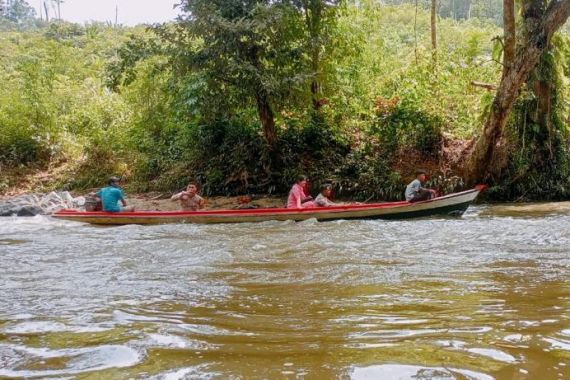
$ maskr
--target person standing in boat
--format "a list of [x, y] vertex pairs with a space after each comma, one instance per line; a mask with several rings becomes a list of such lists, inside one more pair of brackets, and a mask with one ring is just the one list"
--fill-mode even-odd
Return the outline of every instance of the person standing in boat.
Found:
[[307, 185], [308, 179], [305, 175], [301, 175], [297, 177], [297, 181], [290, 190], [287, 203], [287, 208], [306, 208], [315, 207], [315, 203], [313, 202], [313, 198], [305, 193], [305, 189]]
[[416, 202], [429, 200], [436, 197], [436, 193], [435, 190], [424, 188], [423, 185], [426, 181], [426, 172], [422, 170], [417, 170], [415, 174], [416, 174], [416, 179], [411, 182], [406, 188], [405, 195], [406, 200], [412, 203]]
[[205, 199], [198, 195], [198, 186], [194, 183], [190, 183], [185, 190], [172, 196], [171, 199], [173, 201], [179, 201], [182, 210], [191, 211], [197, 211], [201, 209], [205, 206]]
[[[108, 212], [130, 212], [134, 211], [134, 206], [128, 206], [125, 197], [124, 192], [120, 185], [121, 178], [113, 176], [109, 179], [108, 186], [103, 188], [96, 193], [96, 197], [100, 199], [102, 203], [102, 207], [103, 211]], [[122, 206], [118, 204], [120, 202]]]

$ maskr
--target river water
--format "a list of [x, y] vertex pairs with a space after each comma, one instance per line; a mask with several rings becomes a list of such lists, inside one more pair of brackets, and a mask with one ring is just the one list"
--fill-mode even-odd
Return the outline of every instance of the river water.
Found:
[[276, 222], [235, 225], [183, 225], [98, 227], [46, 218], [0, 218], [0, 378], [21, 377], [99, 379], [276, 378], [313, 379], [570, 379], [570, 215], [563, 213], [513, 213], [498, 206], [481, 206], [470, 209], [462, 219], [430, 219], [407, 221]]

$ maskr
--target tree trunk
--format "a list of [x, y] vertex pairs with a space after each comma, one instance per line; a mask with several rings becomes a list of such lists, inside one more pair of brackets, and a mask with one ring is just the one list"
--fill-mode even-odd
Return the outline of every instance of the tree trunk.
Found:
[[431, 40], [433, 52], [433, 56], [435, 60], [436, 55], [437, 45], [437, 0], [431, 0]]
[[318, 112], [321, 108], [323, 104], [320, 100], [320, 85], [319, 83], [316, 79], [312, 81], [311, 86], [312, 99], [313, 105], [313, 109]]
[[546, 130], [547, 136], [545, 139], [545, 147], [548, 152], [548, 156], [547, 159], [554, 159], [553, 142], [555, 138], [555, 133], [552, 121], [552, 107], [553, 93], [552, 82], [547, 80], [536, 80], [533, 85], [533, 91], [536, 97], [537, 103], [536, 110], [532, 118], [534, 122]]
[[504, 31], [504, 46], [503, 63], [504, 67], [503, 72], [503, 77], [510, 69], [515, 60], [516, 50], [516, 40], [515, 17], [515, 11], [514, 0], [503, 0], [504, 14], [503, 13]]
[[46, 18], [46, 22], [50, 23], [49, 22], [49, 15], [47, 3], [44, 0], [44, 4], [43, 2]]
[[322, 28], [324, 5], [322, 0], [306, 0], [302, 2], [303, 4], [306, 27], [309, 33], [309, 48], [311, 60], [310, 62], [313, 79], [310, 86], [313, 106], [314, 110], [319, 111], [322, 106], [320, 92], [321, 94], [321, 88], [318, 77], [319, 75], [321, 63], [321, 58], [320, 51], [322, 43], [321, 39], [323, 31]]
[[550, 130], [551, 111], [552, 95], [552, 87], [550, 81], [540, 80], [535, 81], [533, 91], [536, 97], [537, 101], [537, 106], [536, 113], [533, 118], [536, 123], [542, 126], [546, 127]]
[[532, 12], [525, 12], [524, 22], [525, 28], [525, 37], [520, 50], [513, 63], [509, 68], [505, 67], [503, 76], [494, 99], [489, 115], [484, 126], [483, 131], [476, 144], [468, 165], [467, 183], [473, 184], [478, 181], [494, 181], [498, 180], [507, 163], [506, 156], [504, 149], [503, 131], [515, 101], [523, 84], [527, 81], [531, 72], [535, 69], [541, 55], [548, 46], [552, 35], [563, 25], [570, 15], [570, 0], [554, 0], [550, 2], [546, 10], [538, 15], [536, 11], [542, 3], [538, 0], [530, 0], [528, 9]]
[[277, 139], [276, 128], [274, 116], [267, 94], [265, 90], [262, 89], [257, 91], [256, 95], [256, 99], [258, 111], [259, 116], [262, 127], [263, 133], [266, 141], [270, 147], [270, 149], [274, 147]]
[[311, 64], [312, 68], [312, 74], [314, 78], [311, 83], [311, 92], [313, 105], [313, 109], [316, 111], [320, 110], [322, 106], [321, 99], [321, 86], [319, 82], [319, 78], [318, 78], [320, 67], [320, 54], [317, 46], [313, 48], [312, 60]]

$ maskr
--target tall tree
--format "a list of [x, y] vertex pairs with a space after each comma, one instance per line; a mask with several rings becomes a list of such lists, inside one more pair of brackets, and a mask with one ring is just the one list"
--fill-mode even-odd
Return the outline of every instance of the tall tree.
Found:
[[513, 60], [503, 68], [504, 72], [482, 132], [470, 157], [468, 178], [469, 182], [498, 180], [507, 163], [505, 152], [504, 129], [513, 106], [519, 94], [521, 88], [537, 65], [543, 52], [548, 48], [553, 35], [566, 21], [570, 15], [570, 0], [552, 0], [547, 3], [541, 0], [526, 0], [523, 4], [523, 17], [519, 48]]
[[61, 0], [52, 0], [53, 4], [54, 3], [56, 10], [58, 19], [61, 20], [62, 20], [61, 13], [61, 4], [65, 1]]
[[[230, 87], [238, 93], [243, 93], [246, 99], [252, 99], [255, 103], [265, 139], [271, 148], [276, 144], [277, 136], [274, 107], [276, 102], [283, 94], [291, 89], [295, 81], [296, 69], [294, 62], [298, 59], [293, 45], [298, 45], [298, 32], [289, 20], [293, 13], [291, 8], [280, 2], [269, 0], [183, 0], [180, 5], [183, 14], [178, 21], [179, 32], [175, 44], [183, 48], [188, 44], [179, 38], [187, 37], [201, 41], [201, 46], [195, 51], [188, 51], [185, 55], [188, 65], [202, 72], [208, 77], [209, 85], [221, 89]], [[239, 106], [244, 107], [243, 96]]]
[[321, 87], [323, 66], [322, 68], [323, 53], [326, 47], [330, 43], [332, 29], [336, 20], [336, 10], [343, 0], [297, 0], [292, 2], [301, 10], [304, 21], [307, 34], [307, 47], [309, 58], [309, 64], [312, 78], [310, 87], [311, 91], [313, 106], [314, 110], [319, 110], [323, 104], [321, 99], [322, 95]]
[[2, 12], [0, 12], [0, 15], [4, 18], [16, 24], [21, 25], [33, 21], [35, 17], [35, 12], [34, 8], [29, 5], [25, 0], [14, 0], [6, 2], [0, 2], [0, 8], [2, 8]]

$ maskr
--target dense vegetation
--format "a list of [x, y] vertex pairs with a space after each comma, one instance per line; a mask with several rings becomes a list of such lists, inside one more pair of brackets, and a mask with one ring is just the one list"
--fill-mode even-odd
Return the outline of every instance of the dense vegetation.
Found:
[[[387, 5], [372, 1], [349, 2], [312, 0], [268, 1], [182, 0], [180, 21], [159, 26], [126, 28], [99, 24], [78, 25], [59, 21], [41, 22], [30, 12], [4, 12], [0, 22], [0, 170], [12, 173], [46, 170], [51, 176], [45, 187], [67, 186], [76, 189], [99, 186], [110, 173], [126, 176], [132, 191], [175, 191], [191, 179], [202, 183], [207, 194], [284, 193], [298, 173], [307, 173], [315, 182], [334, 181], [337, 192], [362, 198], [401, 198], [402, 186], [417, 166], [429, 167], [437, 184], [455, 186], [459, 180], [445, 181], [462, 173], [461, 149], [479, 132], [495, 94], [471, 82], [495, 84], [501, 79], [500, 18], [490, 5], [500, 8], [501, 2], [470, 2], [468, 14], [454, 3], [440, 3], [437, 52], [431, 52], [429, 4], [415, 5], [397, 1]], [[559, 35], [537, 73], [552, 82], [553, 112], [549, 114], [550, 136], [545, 136], [531, 110], [539, 104], [531, 86], [523, 90], [509, 125], [511, 166], [496, 181], [492, 195], [504, 199], [559, 197], [568, 196], [567, 119], [566, 100], [569, 50], [565, 35]], [[16, 184], [13, 175], [0, 178], [0, 192]]]

